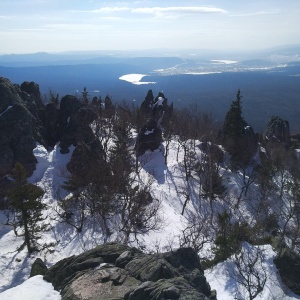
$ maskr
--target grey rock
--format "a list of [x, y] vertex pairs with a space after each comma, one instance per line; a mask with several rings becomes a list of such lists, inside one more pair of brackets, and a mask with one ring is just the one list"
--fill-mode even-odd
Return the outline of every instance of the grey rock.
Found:
[[68, 284], [79, 274], [83, 271], [99, 266], [102, 263], [111, 263], [115, 264], [116, 259], [125, 251], [131, 248], [121, 244], [109, 243], [97, 247], [89, 251], [85, 252], [80, 255], [71, 257], [60, 261], [50, 268], [48, 270], [44, 277], [44, 279], [52, 283], [55, 289], [60, 290], [64, 288]]
[[132, 291], [139, 286], [141, 282], [130, 276], [128, 274], [125, 270], [115, 267], [108, 268], [98, 268], [87, 272], [81, 276], [72, 281], [72, 283], [64, 288], [62, 292], [62, 299], [65, 300], [84, 299], [89, 300], [93, 300], [124, 299], [124, 295]]
[[62, 295], [62, 300], [74, 300], [78, 299], [95, 300], [111, 299], [120, 300], [151, 300], [160, 299], [199, 300], [216, 299], [215, 293], [211, 289], [205, 278], [197, 254], [190, 248], [185, 248], [170, 252], [147, 255], [136, 249], [122, 244], [114, 243], [109, 243], [97, 247], [80, 255], [71, 257], [63, 260], [59, 262], [49, 269], [44, 277], [47, 281], [51, 282], [56, 290], [60, 290]]
[[38, 121], [27, 108], [26, 105], [19, 95], [20, 90], [19, 90], [18, 86], [13, 85], [8, 79], [0, 78], [0, 147], [1, 151], [0, 160], [0, 176], [9, 174], [17, 161], [23, 164], [29, 176], [30, 176], [35, 168], [36, 160], [32, 152], [35, 147], [35, 143], [40, 135], [38, 131]]
[[153, 119], [149, 119], [151, 120], [148, 120], [147, 124], [143, 126], [138, 134], [136, 142], [135, 148], [137, 155], [138, 156], [142, 155], [148, 150], [153, 151], [157, 149], [160, 145], [163, 139], [162, 138], [162, 130], [157, 126], [157, 122]]
[[290, 133], [289, 122], [286, 120], [281, 119], [279, 116], [272, 116], [269, 121], [265, 133], [265, 138], [270, 141], [277, 141], [288, 147], [290, 146], [291, 142], [291, 137]]
[[293, 291], [295, 294], [300, 295], [300, 257], [298, 252], [298, 254], [288, 248], [283, 248], [283, 249], [277, 256], [274, 261], [275, 264], [283, 281], [291, 291]]
[[132, 292], [124, 298], [130, 300], [141, 300], [139, 299], [148, 300], [163, 300], [167, 299], [174, 300], [206, 300], [210, 299], [190, 286], [188, 282], [182, 277], [177, 277], [170, 279], [162, 279], [155, 282], [150, 282], [152, 281], [145, 282]]
[[124, 252], [117, 258], [116, 263], [115, 263], [117, 267], [124, 268], [129, 262], [135, 258], [143, 256], [143, 254], [141, 254], [141, 252], [136, 249], [133, 248], [132, 250], [128, 250]]
[[38, 275], [45, 275], [48, 269], [45, 263], [39, 258], [37, 258], [32, 265], [31, 269], [30, 276], [31, 277]]

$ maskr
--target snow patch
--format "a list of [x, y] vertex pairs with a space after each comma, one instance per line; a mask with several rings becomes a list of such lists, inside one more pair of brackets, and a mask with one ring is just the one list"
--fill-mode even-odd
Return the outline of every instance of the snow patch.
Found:
[[7, 109], [0, 114], [0, 117], [3, 115], [13, 107], [14, 106], [8, 106]]
[[136, 85], [151, 84], [156, 84], [156, 82], [141, 82], [140, 80], [144, 77], [150, 75], [140, 74], [128, 74], [120, 77], [119, 80], [123, 80], [131, 83]]
[[146, 130], [144, 133], [144, 135], [154, 134], [152, 133], [154, 133], [154, 129], [153, 128], [150, 132], [150, 130]]
[[0, 300], [30, 300], [60, 300], [61, 296], [58, 291], [54, 290], [54, 288], [51, 283], [44, 281], [42, 275], [37, 275], [23, 282], [22, 284], [15, 287], [7, 290], [0, 294]]
[[[220, 300], [227, 300], [240, 299], [242, 294], [247, 300], [247, 294], [243, 286], [235, 281], [232, 275], [236, 272], [234, 260], [234, 255], [232, 257], [223, 262], [220, 263], [210, 269], [205, 270], [205, 276], [211, 287], [217, 291], [217, 298]], [[262, 253], [262, 264], [256, 266], [263, 268], [261, 271], [265, 270], [267, 279], [263, 290], [255, 299], [259, 300], [268, 299], [278, 299], [283, 300], [300, 299], [300, 297], [291, 292], [283, 285], [277, 269], [273, 261], [276, 255], [276, 254], [270, 245], [259, 246]], [[243, 243], [243, 251], [256, 251], [258, 246], [253, 246], [247, 243]]]
[[238, 61], [230, 60], [212, 60], [210, 61], [214, 63], [212, 64], [226, 64], [226, 65], [230, 64], [234, 64], [238, 63]]

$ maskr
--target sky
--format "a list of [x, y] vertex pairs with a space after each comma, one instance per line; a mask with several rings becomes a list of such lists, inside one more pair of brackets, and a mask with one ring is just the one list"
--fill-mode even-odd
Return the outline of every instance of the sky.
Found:
[[249, 1], [241, 0], [172, 0], [109, 1], [87, 0], [0, 0], [0, 54], [47, 52], [57, 52], [75, 50], [115, 50], [176, 49], [253, 50], [291, 44], [300, 44], [300, 0], [253, 0]]

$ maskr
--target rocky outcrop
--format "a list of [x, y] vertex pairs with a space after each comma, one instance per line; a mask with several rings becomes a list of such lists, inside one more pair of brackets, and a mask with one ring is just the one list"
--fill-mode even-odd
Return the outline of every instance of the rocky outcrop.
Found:
[[56, 104], [54, 103], [49, 103], [45, 106], [43, 118], [43, 122], [45, 127], [45, 139], [47, 143], [47, 147], [54, 147], [56, 144], [60, 139], [59, 121], [60, 119], [60, 111]]
[[142, 114], [148, 116], [149, 118], [152, 111], [152, 108], [154, 104], [154, 98], [152, 90], [150, 89], [147, 94], [144, 100], [141, 104], [140, 109]]
[[147, 150], [153, 151], [157, 149], [160, 145], [163, 139], [162, 138], [162, 129], [157, 126], [157, 122], [155, 120], [151, 119], [147, 122], [147, 124], [142, 127], [137, 137], [135, 148], [137, 156], [143, 155]]
[[[28, 108], [25, 101], [19, 95], [23, 93], [18, 86], [12, 84], [8, 79], [0, 78], [0, 176], [10, 173], [14, 165], [17, 161], [23, 164], [29, 176], [35, 168], [36, 160], [32, 152], [35, 147], [37, 141], [41, 140], [41, 136], [39, 130], [39, 121], [38, 117], [33, 115]], [[28, 102], [35, 103], [27, 94]]]
[[81, 299], [92, 300], [121, 299], [132, 300], [177, 299], [181, 300], [186, 299], [216, 299], [215, 293], [211, 291], [210, 287], [205, 278], [197, 255], [191, 248], [185, 248], [170, 252], [150, 255], [145, 254], [138, 250], [122, 244], [110, 243], [95, 248], [80, 255], [71, 257], [63, 260], [59, 262], [49, 269], [43, 278], [52, 283], [55, 289], [61, 291], [63, 300], [72, 300]]
[[142, 126], [137, 136], [135, 148], [137, 156], [144, 154], [148, 150], [152, 151], [159, 148], [162, 141], [162, 133], [163, 125], [167, 122], [173, 111], [173, 103], [169, 106], [167, 102], [167, 99], [161, 91], [154, 100], [152, 90], [149, 90], [145, 99], [141, 104], [140, 111], [142, 115], [142, 119], [147, 120], [145, 125]]
[[267, 128], [265, 132], [265, 139], [268, 141], [272, 141], [279, 142], [288, 147], [291, 145], [291, 137], [290, 133], [289, 122], [286, 120], [281, 119], [279, 116], [272, 116], [268, 123]]
[[34, 262], [31, 269], [30, 276], [31, 277], [38, 275], [44, 275], [46, 274], [48, 269], [45, 263], [39, 258], [37, 258]]
[[244, 162], [245, 162], [249, 163], [252, 159], [255, 154], [256, 154], [258, 145], [258, 137], [255, 133], [253, 129], [250, 125], [248, 125], [244, 127], [244, 130], [241, 142], [242, 146], [243, 144], [244, 154]]
[[295, 294], [300, 295], [300, 256], [291, 250], [287, 248], [284, 248], [279, 255], [275, 258], [274, 262], [284, 283], [286, 284], [288, 288], [294, 292]]

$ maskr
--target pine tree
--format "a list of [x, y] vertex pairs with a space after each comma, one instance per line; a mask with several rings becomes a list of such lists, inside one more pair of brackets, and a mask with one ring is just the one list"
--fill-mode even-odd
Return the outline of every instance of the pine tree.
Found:
[[86, 87], [85, 86], [82, 92], [82, 99], [83, 103], [87, 105], [88, 103], [88, 92]]
[[118, 192], [123, 192], [127, 189], [130, 184], [130, 174], [134, 169], [134, 162], [128, 149], [130, 137], [130, 129], [126, 120], [121, 118], [116, 121], [114, 128], [114, 132], [115, 136], [113, 141], [114, 145], [111, 150], [110, 166], [114, 174], [114, 181], [116, 185]]
[[242, 108], [240, 91], [239, 89], [236, 96], [236, 100], [233, 101], [229, 110], [226, 115], [225, 120], [223, 126], [223, 145], [228, 153], [231, 155], [231, 160], [234, 167], [237, 167], [243, 160], [243, 153], [245, 149], [243, 149], [243, 143], [242, 136], [243, 138], [244, 129], [247, 124], [242, 116]]
[[14, 180], [11, 187], [8, 192], [8, 196], [10, 207], [14, 214], [15, 224], [13, 225], [17, 228], [20, 227], [22, 231], [22, 235], [24, 236], [24, 243], [27, 247], [28, 253], [32, 253], [33, 251], [38, 250], [38, 244], [37, 242], [40, 237], [40, 233], [46, 229], [46, 225], [40, 225], [39, 222], [43, 221], [42, 213], [46, 206], [41, 201], [44, 192], [41, 188], [37, 186], [27, 182], [26, 177], [26, 173], [24, 168], [21, 163], [16, 163], [12, 176]]

